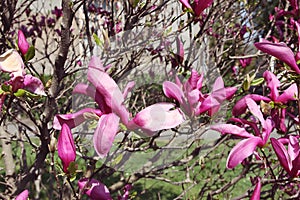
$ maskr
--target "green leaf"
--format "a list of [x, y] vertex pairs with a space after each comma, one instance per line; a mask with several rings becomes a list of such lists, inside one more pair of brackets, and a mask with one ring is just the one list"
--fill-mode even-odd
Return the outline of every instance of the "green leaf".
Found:
[[13, 94], [17, 97], [21, 97], [25, 95], [26, 94], [26, 90], [22, 89], [19, 89]]
[[11, 87], [10, 85], [3, 84], [2, 83], [1, 88], [4, 92], [10, 92], [12, 88]]
[[30, 46], [27, 52], [24, 57], [26, 62], [27, 62], [32, 59], [35, 55], [35, 50], [34, 46]]
[[252, 80], [251, 85], [252, 86], [257, 86], [263, 83], [264, 82], [264, 78], [261, 77], [261, 78], [256, 79]]
[[136, 8], [140, 0], [134, 0], [133, 3], [132, 7], [133, 5], [133, 8]]
[[75, 180], [76, 178], [76, 171], [78, 166], [77, 165], [75, 162], [71, 162], [68, 167], [68, 171], [70, 175], [70, 180], [71, 182]]
[[98, 34], [93, 33], [93, 37], [95, 41], [95, 42], [97, 45], [98, 46], [103, 46], [103, 42], [101, 42], [100, 38], [96, 35]]

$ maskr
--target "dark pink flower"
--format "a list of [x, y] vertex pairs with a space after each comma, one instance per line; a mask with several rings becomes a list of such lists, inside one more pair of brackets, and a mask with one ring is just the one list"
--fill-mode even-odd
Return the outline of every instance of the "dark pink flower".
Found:
[[74, 162], [76, 158], [76, 150], [72, 134], [70, 129], [68, 125], [67, 124], [63, 124], [62, 127], [60, 134], [58, 138], [57, 146], [58, 154], [59, 158], [62, 160], [63, 166], [63, 171], [66, 173], [68, 173], [68, 168], [71, 162]]
[[292, 50], [284, 43], [273, 43], [263, 39], [262, 42], [258, 42], [254, 44], [256, 48], [262, 51], [263, 52], [273, 56], [287, 64], [293, 70], [298, 74], [300, 74], [300, 70], [296, 62], [295, 56]]
[[15, 199], [16, 200], [27, 200], [28, 198], [29, 192], [27, 189], [25, 190], [18, 195]]
[[29, 45], [22, 31], [20, 29], [18, 32], [18, 46], [22, 54], [25, 55], [27, 52], [29, 48]]
[[189, 0], [180, 0], [181, 3], [187, 8], [193, 10], [193, 11], [195, 15], [195, 16], [199, 17], [204, 10], [210, 6], [213, 2], [213, 0], [194, 0], [192, 4], [193, 5], [191, 5]]
[[240, 137], [245, 138], [238, 143], [230, 152], [227, 161], [227, 168], [231, 169], [241, 163], [244, 159], [248, 157], [254, 153], [257, 147], [262, 148], [266, 144], [270, 134], [273, 129], [272, 121], [269, 119], [265, 120], [258, 106], [253, 99], [248, 98], [245, 100], [248, 108], [252, 115], [256, 117], [259, 121], [261, 125], [261, 132], [257, 125], [247, 121], [239, 120], [244, 124], [254, 126], [253, 130], [255, 134], [253, 135], [248, 132], [244, 127], [240, 127], [236, 125], [228, 124], [224, 124], [212, 125], [210, 128], [213, 130], [219, 131], [222, 134], [232, 134]]
[[92, 200], [112, 200], [112, 198], [108, 189], [104, 184], [95, 179], [92, 179], [90, 180], [86, 178], [85, 178], [78, 180], [78, 185], [81, 191], [82, 189], [85, 195], [86, 193], [91, 199]]
[[[289, 136], [289, 139], [285, 138], [279, 139], [271, 138], [271, 143], [276, 154], [281, 165], [291, 177], [296, 177], [300, 175], [300, 154], [299, 139], [295, 136]], [[288, 149], [284, 148], [286, 143], [288, 145]]]

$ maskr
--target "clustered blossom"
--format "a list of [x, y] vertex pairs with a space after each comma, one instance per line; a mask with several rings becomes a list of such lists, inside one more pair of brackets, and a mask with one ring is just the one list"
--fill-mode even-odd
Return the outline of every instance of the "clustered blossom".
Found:
[[197, 71], [191, 70], [191, 75], [187, 81], [183, 85], [180, 80], [176, 75], [175, 83], [166, 80], [163, 84], [163, 90], [166, 96], [175, 100], [180, 104], [181, 108], [185, 114], [191, 117], [198, 116], [203, 113], [208, 112], [209, 116], [214, 115], [219, 109], [222, 103], [223, 102], [232, 98], [237, 89], [237, 88], [233, 87], [229, 87], [225, 88], [223, 80], [221, 77], [218, 77], [215, 82], [211, 94], [204, 94], [201, 92], [203, 79], [203, 74], [199, 75]]
[[183, 122], [186, 119], [180, 109], [176, 108], [174, 110], [174, 104], [162, 102], [147, 107], [132, 117], [131, 116], [124, 104], [125, 99], [128, 93], [133, 88], [134, 84], [131, 81], [122, 93], [115, 81], [106, 73], [104, 68], [100, 59], [96, 57], [92, 57], [88, 70], [88, 80], [91, 84], [80, 83], [74, 88], [73, 93], [79, 93], [91, 97], [97, 103], [99, 107], [95, 109], [91, 108], [86, 108], [74, 113], [62, 115], [56, 115], [54, 119], [53, 126], [56, 129], [60, 130], [64, 124], [67, 124], [68, 128], [72, 129], [88, 119], [96, 119], [98, 122], [93, 138], [94, 148], [98, 155], [102, 158], [106, 156], [110, 150], [116, 135], [119, 131], [119, 124], [121, 123], [126, 126], [128, 130], [141, 130], [147, 136], [151, 136], [155, 135], [157, 131], [172, 128], [177, 126]]
[[[12, 48], [1, 55], [0, 56], [0, 71], [10, 74], [10, 79], [4, 82], [3, 84], [11, 88], [10, 91], [1, 91], [0, 96], [1, 100], [0, 101], [0, 111], [7, 95], [11, 93], [15, 93], [20, 89], [24, 89], [35, 94], [40, 95], [45, 95], [44, 87], [42, 81], [38, 78], [26, 73], [25, 69], [25, 65], [22, 58], [18, 52]], [[18, 46], [22, 54], [26, 54], [29, 46], [21, 30], [19, 32]]]

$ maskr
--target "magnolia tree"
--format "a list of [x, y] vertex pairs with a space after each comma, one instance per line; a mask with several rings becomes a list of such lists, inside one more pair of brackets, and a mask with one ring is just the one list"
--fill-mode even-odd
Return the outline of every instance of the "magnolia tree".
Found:
[[[243, 1], [194, 0], [154, 1], [75, 1], [65, 0], [48, 5], [46, 1], [32, 0], [28, 1], [3, 1], [1, 8], [1, 38], [0, 53], [1, 87], [0, 92], [1, 124], [0, 133], [2, 155], [0, 166], [1, 171], [0, 194], [3, 199], [177, 199], [240, 199], [244, 198], [299, 199], [300, 156], [299, 137], [299, 104], [298, 89], [299, 85], [300, 33], [299, 5], [297, 1], [290, 0], [279, 2], [254, 1], [247, 3]], [[269, 15], [269, 20], [260, 20]]]

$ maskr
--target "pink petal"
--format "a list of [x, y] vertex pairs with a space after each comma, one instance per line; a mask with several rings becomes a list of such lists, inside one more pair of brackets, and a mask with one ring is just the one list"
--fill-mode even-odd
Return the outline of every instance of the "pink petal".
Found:
[[88, 70], [88, 79], [96, 88], [98, 92], [102, 95], [105, 102], [112, 110], [112, 112], [114, 112], [121, 117], [121, 119], [123, 123], [128, 123], [129, 113], [123, 105], [124, 101], [124, 97], [115, 81], [106, 73], [100, 70], [90, 67]]
[[194, 2], [192, 6], [196, 16], [200, 16], [203, 11], [213, 3], [213, 0], [194, 0]]
[[218, 131], [222, 134], [230, 134], [238, 136], [245, 138], [249, 138], [256, 137], [246, 131], [245, 129], [235, 125], [231, 124], [216, 124], [218, 125], [214, 125], [210, 126], [210, 129], [217, 131]]
[[213, 92], [215, 92], [219, 90], [224, 88], [224, 82], [221, 76], [219, 76], [215, 81], [213, 87]]
[[156, 133], [155, 132], [160, 130], [173, 128], [177, 126], [182, 123], [185, 119], [183, 114], [179, 109], [175, 109], [171, 110], [175, 106], [173, 104], [167, 103], [158, 103], [147, 107], [138, 113], [137, 114], [132, 121], [133, 121], [135, 125], [139, 128], [140, 128], [147, 133], [149, 137]]
[[85, 84], [83, 83], [78, 83], [73, 90], [73, 93], [82, 94], [83, 94], [90, 97], [95, 100], [98, 105], [100, 109], [103, 113], [111, 113], [112, 111], [111, 107], [106, 104], [108, 103], [106, 103], [103, 95], [97, 91], [97, 90], [94, 86]]
[[267, 97], [261, 96], [263, 95], [253, 94], [249, 94], [245, 96], [238, 101], [233, 108], [232, 113], [234, 116], [238, 116], [244, 113], [245, 113], [245, 112], [247, 108], [246, 99], [249, 98], [250, 98], [257, 102], [257, 101], [261, 101], [262, 100], [268, 102], [271, 100]]
[[72, 134], [71, 135], [71, 131], [67, 124], [63, 124], [62, 127], [60, 134], [58, 138], [57, 146], [58, 154], [59, 158], [62, 160], [63, 166], [63, 171], [67, 173], [68, 171], [69, 164], [74, 161], [75, 161], [76, 157], [76, 150]]
[[183, 44], [179, 38], [177, 36], [176, 40], [177, 48], [177, 53], [176, 58], [177, 56], [177, 61], [180, 63], [182, 63], [184, 59], [184, 48]]
[[296, 99], [298, 95], [298, 89], [296, 83], [293, 84], [282, 93], [276, 100], [276, 102], [280, 102], [284, 104], [291, 100], [296, 100]]
[[12, 73], [14, 77], [23, 76], [24, 70], [24, 64], [22, 59], [18, 52], [12, 49], [7, 51], [4, 54], [0, 55], [0, 69], [5, 72]]
[[253, 45], [255, 45], [257, 49], [261, 50], [263, 52], [273, 56], [280, 60], [284, 62], [288, 65], [298, 74], [300, 74], [300, 71], [296, 62], [293, 51], [284, 43], [273, 43], [266, 40], [261, 41], [263, 42], [258, 42]]
[[293, 136], [289, 136], [288, 150], [288, 154], [290, 157], [290, 158], [292, 161], [296, 159], [295, 158], [299, 155], [300, 146], [299, 148], [299, 141], [297, 137]]
[[89, 68], [93, 68], [97, 69], [101, 71], [105, 71], [105, 67], [104, 69], [103, 64], [100, 58], [96, 56], [92, 56], [89, 62], [88, 66]]
[[189, 0], [179, 0], [185, 7], [192, 10], [192, 8], [190, 4], [189, 5]]
[[25, 55], [27, 52], [29, 48], [29, 45], [22, 31], [20, 29], [18, 32], [18, 46], [22, 54]]
[[165, 81], [164, 83], [163, 81], [163, 90], [165, 95], [169, 98], [175, 99], [177, 101], [181, 104], [183, 103], [184, 95], [182, 90], [174, 83], [169, 81]]
[[187, 82], [186, 82], [184, 87], [186, 91], [191, 91], [196, 89], [201, 90], [202, 86], [203, 78], [204, 77], [203, 74], [199, 75], [199, 74], [196, 70], [192, 69], [191, 72], [191, 74]]
[[287, 150], [286, 149], [283, 145], [282, 143], [278, 142], [275, 138], [271, 138], [271, 143], [275, 152], [282, 167], [290, 174], [291, 164], [288, 154]]
[[260, 200], [261, 185], [261, 180], [258, 176], [258, 181], [254, 189], [252, 196], [251, 196], [250, 200]]
[[263, 126], [262, 135], [263, 142], [261, 146], [259, 147], [263, 147], [267, 142], [270, 135], [273, 130], [274, 127], [273, 122], [271, 119], [266, 119], [262, 125]]
[[113, 113], [109, 113], [111, 114], [105, 114], [101, 116], [98, 122], [98, 124], [93, 137], [94, 147], [96, 151], [100, 158], [102, 158], [106, 156], [110, 150], [112, 146], [115, 136], [116, 135], [119, 128], [119, 124], [120, 118], [116, 115]]
[[[300, 25], [296, 20], [295, 23], [298, 35], [298, 54], [300, 51]], [[298, 0], [294, 0], [296, 1]]]
[[237, 90], [237, 88], [235, 87], [228, 87], [224, 89], [226, 90], [225, 91], [226, 99], [229, 100], [231, 99]]
[[100, 182], [95, 179], [92, 179], [90, 180], [86, 178], [85, 178], [78, 180], [78, 185], [80, 189], [80, 190], [84, 189], [84, 193], [88, 195], [91, 199], [96, 200], [112, 200], [112, 198], [108, 189], [104, 184]]
[[59, 114], [54, 117], [53, 124], [53, 128], [57, 130], [59, 130], [61, 129], [63, 124], [67, 124], [69, 127], [71, 129], [79, 125], [85, 121], [90, 118], [95, 118], [95, 119], [101, 116], [102, 114], [102, 112], [100, 110], [91, 108], [85, 108], [77, 112], [68, 114]]
[[28, 198], [29, 192], [27, 189], [25, 190], [18, 195], [15, 199], [16, 200], [27, 200]]
[[261, 138], [257, 137], [253, 137], [251, 138], [245, 139], [239, 142], [231, 151], [228, 157], [227, 162], [227, 168], [231, 169], [238, 165], [239, 164], [246, 158], [253, 154], [258, 144], [259, 144], [262, 142]]
[[267, 85], [270, 90], [270, 93], [271, 99], [275, 101], [279, 95], [278, 89], [276, 89], [280, 86], [280, 82], [277, 78], [273, 73], [269, 71], [265, 71], [263, 75], [264, 79], [267, 81]]
[[254, 116], [258, 118], [261, 123], [264, 124], [265, 120], [263, 116], [262, 112], [261, 112], [259, 107], [253, 99], [247, 98], [246, 101], [247, 106], [249, 110]]
[[44, 86], [42, 82], [39, 78], [34, 77], [31, 75], [25, 75], [23, 85], [24, 83], [24, 88], [29, 91], [35, 94], [39, 95], [46, 96], [44, 89]]
[[124, 90], [123, 95], [124, 99], [126, 99], [128, 94], [133, 88], [135, 86], [135, 82], [133, 81], [129, 82], [128, 82]]

